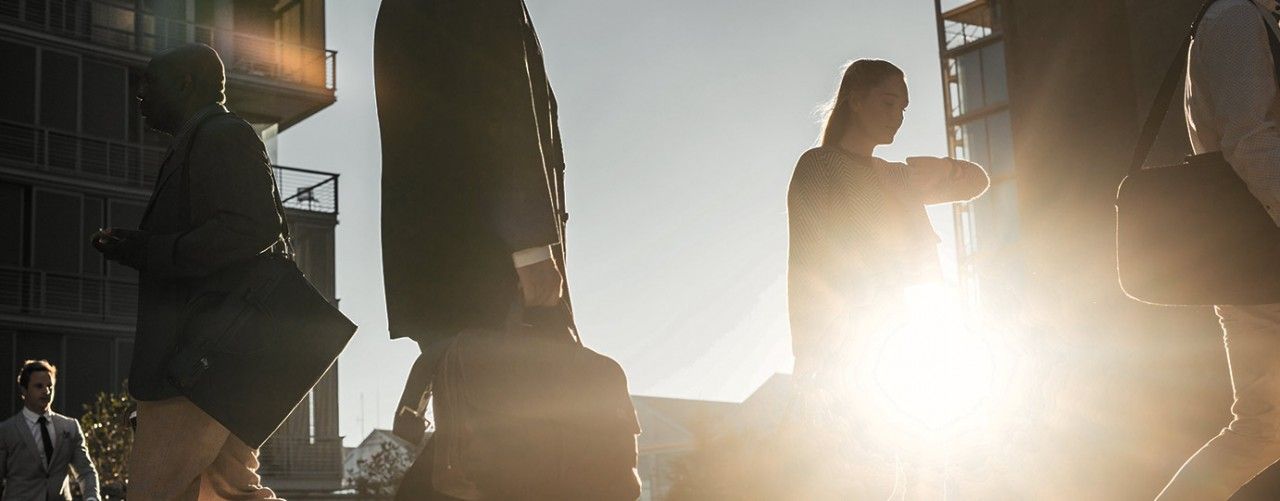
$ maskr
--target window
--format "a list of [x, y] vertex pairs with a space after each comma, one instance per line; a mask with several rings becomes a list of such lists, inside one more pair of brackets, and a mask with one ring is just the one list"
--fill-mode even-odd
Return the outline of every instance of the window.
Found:
[[82, 199], [78, 194], [36, 189], [34, 193], [34, 202], [33, 221], [39, 223], [33, 225], [32, 259], [35, 269], [54, 272], [77, 274], [81, 271]]
[[46, 50], [42, 50], [40, 110], [40, 124], [44, 126], [74, 132], [78, 127], [79, 62], [77, 56]]
[[130, 111], [128, 90], [127, 73], [124, 67], [85, 60], [82, 67], [83, 75], [81, 93], [83, 106], [81, 108], [82, 132], [88, 135], [111, 140], [122, 141], [128, 139], [127, 129]]
[[957, 101], [953, 104], [957, 107], [960, 116], [981, 108], [985, 106], [981, 76], [982, 72], [981, 55], [980, 51], [972, 51], [961, 55], [955, 58], [955, 72], [957, 80], [957, 91], [953, 97]]
[[26, 227], [26, 190], [24, 186], [0, 182], [0, 309], [14, 309], [21, 308], [23, 304], [23, 278], [21, 270]]
[[1011, 124], [1008, 111], [1004, 110], [984, 117], [966, 121], [955, 126], [955, 156], [983, 165], [992, 177], [998, 179], [1007, 177], [1013, 173], [1013, 153]]
[[26, 188], [20, 185], [0, 182], [0, 266], [9, 266], [16, 267], [22, 265], [22, 251], [26, 225]]
[[0, 96], [5, 96], [0, 101], [0, 119], [14, 120], [26, 124], [35, 123], [35, 105], [36, 99], [35, 72], [36, 48], [0, 40], [0, 68], [6, 69], [0, 73]]
[[1004, 104], [1008, 101], [1004, 48], [1003, 42], [996, 42], [975, 50], [968, 50], [950, 58], [948, 65], [950, 83], [948, 90], [952, 103], [952, 116], [957, 117], [987, 108]]
[[980, 49], [982, 64], [982, 78], [985, 101], [989, 104], [996, 104], [1008, 102], [1006, 75], [1004, 43], [994, 43]]
[[976, 246], [979, 252], [987, 253], [998, 252], [1017, 241], [1019, 224], [1018, 217], [1018, 197], [1016, 182], [1010, 180], [994, 184], [985, 195], [974, 202], [974, 208], [976, 223]]
[[64, 397], [63, 413], [78, 415], [84, 405], [93, 403], [98, 393], [116, 391], [112, 377], [112, 340], [108, 338], [96, 337], [68, 336], [66, 340], [65, 367], [59, 367], [60, 372], [58, 385]]
[[[17, 402], [17, 397], [15, 394], [17, 369], [14, 358], [14, 342], [15, 332], [0, 330], [0, 375], [9, 378], [7, 384], [0, 384], [0, 401], [9, 402]], [[15, 406], [14, 410], [16, 413], [17, 409]], [[11, 405], [21, 405], [19, 403]]]

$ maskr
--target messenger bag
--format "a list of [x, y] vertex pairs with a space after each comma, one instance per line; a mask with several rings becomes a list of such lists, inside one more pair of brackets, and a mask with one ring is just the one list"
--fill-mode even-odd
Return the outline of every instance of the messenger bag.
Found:
[[294, 248], [279, 194], [272, 190], [284, 240], [284, 253], [275, 252], [274, 247], [245, 262], [220, 271], [206, 281], [231, 285], [203, 288], [189, 301], [183, 315], [179, 343], [166, 365], [167, 379], [189, 399], [251, 448], [260, 448], [280, 426], [327, 371], [353, 335], [357, 327], [309, 282], [293, 258]]
[[[1188, 156], [1182, 164], [1150, 168], [1143, 167], [1185, 68], [1190, 44], [1202, 19], [1215, 0], [1209, 0], [1203, 5], [1166, 75], [1140, 135], [1128, 173], [1119, 186], [1116, 198], [1116, 255], [1120, 286], [1128, 297], [1150, 304], [1173, 306], [1204, 305], [1247, 305], [1280, 303], [1280, 229], [1220, 151]], [[1278, 81], [1280, 77], [1280, 53], [1273, 25], [1267, 29]], [[1263, 22], [1274, 24], [1275, 20], [1263, 15]]]

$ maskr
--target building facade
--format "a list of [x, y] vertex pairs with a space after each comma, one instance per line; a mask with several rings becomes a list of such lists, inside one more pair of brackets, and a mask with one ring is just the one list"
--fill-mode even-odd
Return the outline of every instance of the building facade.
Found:
[[[89, 236], [102, 227], [137, 227], [168, 145], [168, 138], [148, 129], [138, 115], [134, 98], [144, 66], [153, 54], [184, 43], [201, 42], [218, 49], [227, 67], [227, 107], [255, 125], [274, 157], [275, 135], [334, 102], [336, 52], [325, 49], [323, 0], [0, 0], [0, 189], [0, 374], [13, 374], [24, 358], [47, 358], [61, 368], [56, 408], [75, 417], [100, 392], [120, 391], [129, 369], [137, 302], [137, 279], [135, 271], [106, 261], [89, 245]], [[335, 365], [262, 451], [262, 471], [271, 485], [283, 491], [338, 489], [342, 456], [337, 419], [337, 369]], [[274, 169], [304, 272], [323, 293], [334, 299], [334, 232], [338, 210], [338, 177], [330, 173], [280, 166]], [[19, 405], [13, 384], [0, 384], [0, 400], [16, 411]]]

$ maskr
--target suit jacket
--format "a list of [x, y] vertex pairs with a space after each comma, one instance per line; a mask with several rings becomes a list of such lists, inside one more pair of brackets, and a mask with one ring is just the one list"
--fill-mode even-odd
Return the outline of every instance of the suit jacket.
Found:
[[[555, 97], [548, 82], [538, 41], [521, 0], [385, 0], [381, 5], [375, 32], [375, 77], [382, 146], [382, 223], [384, 279], [391, 337], [411, 337], [424, 342], [468, 328], [499, 328], [507, 317], [518, 287], [511, 256], [514, 251], [562, 243], [564, 219], [562, 179], [563, 163]], [[562, 260], [563, 246], [556, 246], [555, 258]]]
[[282, 219], [275, 206], [275, 186], [264, 145], [249, 123], [219, 108], [185, 137], [179, 137], [163, 165], [148, 207], [139, 228], [151, 233], [139, 271], [139, 313], [128, 386], [132, 396], [140, 400], [156, 400], [178, 396], [180, 392], [166, 381], [163, 366], [178, 341], [183, 308], [196, 295], [228, 290], [238, 283], [235, 275], [241, 268], [235, 266], [281, 243]]
[[26, 501], [56, 499], [72, 500], [68, 474], [73, 468], [85, 498], [99, 498], [97, 472], [90, 458], [79, 423], [74, 419], [53, 412], [49, 412], [51, 432], [56, 435], [52, 461], [46, 465], [45, 457], [38, 447], [33, 433], [21, 412], [0, 423], [0, 477], [4, 483], [2, 501]]

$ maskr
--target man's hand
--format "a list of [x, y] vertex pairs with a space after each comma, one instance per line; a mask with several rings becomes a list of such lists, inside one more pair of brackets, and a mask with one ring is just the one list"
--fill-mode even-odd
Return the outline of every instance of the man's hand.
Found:
[[524, 307], [553, 306], [558, 304], [562, 297], [563, 279], [553, 260], [548, 259], [522, 267], [516, 269], [524, 301]]
[[94, 248], [100, 252], [109, 260], [121, 263], [134, 268], [140, 268], [145, 254], [146, 242], [150, 236], [148, 232], [118, 228], [101, 229], [93, 235], [91, 242]]

